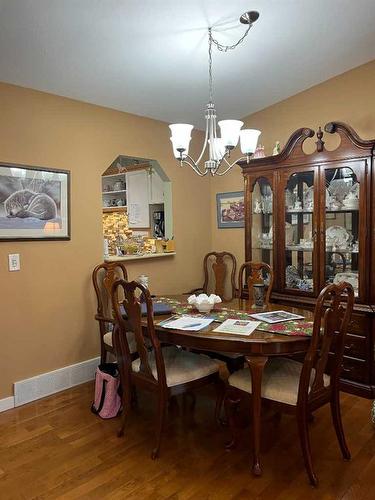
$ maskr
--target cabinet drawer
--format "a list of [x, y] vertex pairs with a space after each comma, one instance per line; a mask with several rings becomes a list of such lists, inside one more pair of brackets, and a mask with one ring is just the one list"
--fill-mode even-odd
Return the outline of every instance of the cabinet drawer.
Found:
[[348, 356], [352, 356], [364, 360], [368, 359], [369, 355], [367, 351], [367, 338], [356, 335], [348, 334], [347, 335], [345, 340], [344, 355]]
[[[340, 378], [353, 381], [364, 383], [369, 383], [369, 362], [364, 360], [348, 356], [343, 356], [343, 366]], [[334, 354], [330, 352], [328, 362], [327, 371], [328, 375], [330, 373]]]
[[[369, 353], [367, 347], [367, 338], [360, 336], [351, 334], [347, 334], [346, 336], [344, 350], [344, 356], [352, 357], [362, 359], [360, 360], [365, 360], [369, 359]], [[335, 352], [336, 339], [332, 339], [331, 352]]]
[[343, 362], [343, 366], [341, 374], [341, 378], [354, 381], [365, 383], [369, 383], [369, 367], [368, 362], [360, 359], [344, 356]]
[[369, 328], [369, 320], [365, 315], [353, 314], [348, 326], [348, 332], [365, 336], [368, 334]]

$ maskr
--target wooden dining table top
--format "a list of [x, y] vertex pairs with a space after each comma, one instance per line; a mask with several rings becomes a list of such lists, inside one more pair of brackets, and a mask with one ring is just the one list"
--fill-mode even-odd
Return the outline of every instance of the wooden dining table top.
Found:
[[[186, 347], [235, 353], [240, 353], [244, 355], [278, 356], [306, 352], [310, 343], [310, 337], [278, 334], [257, 329], [249, 335], [242, 335], [212, 332], [219, 324], [215, 321], [208, 326], [198, 331], [187, 331], [165, 328], [158, 323], [173, 315], [154, 316], [155, 329], [160, 340], [167, 343], [177, 344]], [[310, 310], [276, 304], [269, 304], [263, 311], [251, 309], [251, 305], [248, 301], [241, 299], [233, 299], [232, 301], [219, 304], [215, 306], [215, 311], [225, 308], [238, 310], [250, 313], [283, 310], [303, 316], [308, 321], [313, 321], [313, 315]], [[187, 299], [186, 295], [168, 296], [168, 298], [178, 300], [186, 303]], [[147, 320], [143, 318], [144, 326], [146, 326]]]

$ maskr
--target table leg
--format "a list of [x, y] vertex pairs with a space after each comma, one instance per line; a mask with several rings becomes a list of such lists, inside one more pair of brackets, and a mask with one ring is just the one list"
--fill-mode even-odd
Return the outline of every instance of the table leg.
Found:
[[262, 474], [262, 470], [260, 462], [260, 443], [261, 421], [261, 390], [263, 369], [267, 362], [268, 357], [260, 356], [245, 356], [250, 369], [252, 382], [252, 405], [251, 409], [252, 413], [252, 424], [253, 446], [253, 464], [252, 468], [253, 474], [258, 476]]

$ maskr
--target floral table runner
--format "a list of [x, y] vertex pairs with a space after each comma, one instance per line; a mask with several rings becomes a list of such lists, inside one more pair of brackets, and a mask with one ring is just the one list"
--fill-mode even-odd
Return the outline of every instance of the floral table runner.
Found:
[[307, 337], [312, 335], [313, 327], [313, 322], [304, 320], [290, 320], [292, 321], [281, 322], [283, 323], [270, 324], [263, 321], [257, 328], [257, 330], [266, 331], [272, 333], [293, 336], [302, 336]]
[[[174, 314], [179, 315], [187, 314], [199, 317], [210, 318], [217, 322], [223, 322], [227, 319], [232, 319], [253, 320], [251, 313], [223, 307], [211, 311], [210, 313], [204, 314], [196, 312], [195, 308], [186, 302], [182, 302], [176, 299], [165, 297], [157, 297], [153, 299], [153, 303], [165, 303], [171, 305]], [[262, 321], [256, 330], [266, 331], [272, 333], [293, 336], [312, 336], [313, 322], [304, 320], [296, 320], [294, 321], [288, 321], [280, 323], [271, 324]]]

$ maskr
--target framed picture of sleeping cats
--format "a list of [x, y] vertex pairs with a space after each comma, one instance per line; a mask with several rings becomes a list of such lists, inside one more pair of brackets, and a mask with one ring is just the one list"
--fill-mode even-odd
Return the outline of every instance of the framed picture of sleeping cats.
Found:
[[66, 170], [61, 170], [39, 167], [0, 163], [0, 241], [51, 240], [70, 240], [70, 172]]

